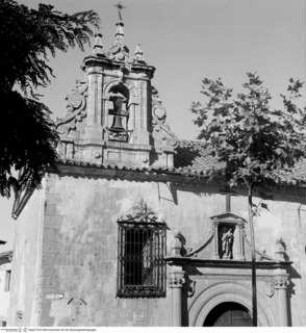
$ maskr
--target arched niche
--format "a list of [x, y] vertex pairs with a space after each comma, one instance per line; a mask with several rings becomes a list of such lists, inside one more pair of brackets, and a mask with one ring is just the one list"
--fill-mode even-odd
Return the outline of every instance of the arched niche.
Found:
[[225, 213], [211, 217], [211, 220], [214, 237], [214, 245], [213, 259], [223, 259], [245, 260], [245, 236], [244, 227], [247, 222], [245, 219], [232, 213]]
[[106, 116], [105, 121], [106, 121], [107, 139], [111, 141], [118, 141], [125, 142], [129, 141], [129, 130], [128, 126], [129, 120], [129, 106], [130, 92], [127, 86], [121, 82], [117, 82], [110, 86], [109, 87], [107, 95], [107, 102], [105, 105], [105, 112]]
[[129, 101], [130, 93], [129, 88], [121, 82], [120, 82], [116, 84], [111, 86], [108, 93], [110, 99], [112, 95], [116, 94], [120, 94], [122, 95], [126, 98], [127, 102]]

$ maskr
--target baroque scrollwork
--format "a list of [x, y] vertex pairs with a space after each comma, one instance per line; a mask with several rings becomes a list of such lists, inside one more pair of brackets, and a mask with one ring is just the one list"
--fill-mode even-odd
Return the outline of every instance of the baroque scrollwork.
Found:
[[115, 41], [109, 50], [107, 55], [109, 59], [119, 61], [127, 61], [127, 60], [129, 56], [129, 50], [127, 46], [123, 44], [120, 40], [115, 40]]
[[171, 130], [169, 126], [166, 122], [167, 115], [165, 107], [163, 105], [156, 88], [152, 86], [152, 134], [155, 143], [157, 147], [170, 148], [175, 149], [178, 144], [178, 140], [175, 134]]
[[192, 280], [188, 277], [186, 277], [185, 288], [186, 288], [187, 296], [189, 297], [193, 297], [195, 293], [196, 289], [196, 281]]
[[56, 122], [56, 126], [60, 134], [69, 134], [70, 131], [74, 131], [77, 127], [77, 123], [81, 122], [86, 116], [86, 108], [87, 94], [88, 86], [86, 81], [77, 80], [75, 88], [73, 88], [71, 93], [66, 96], [67, 105], [66, 108], [67, 109], [66, 116], [57, 120]]
[[162, 223], [164, 222], [160, 220], [153, 210], [149, 207], [148, 206], [144, 200], [142, 199], [136, 204], [124, 215], [119, 218], [119, 223], [120, 221], [129, 222], [129, 221], [136, 222], [159, 223], [158, 222]]
[[160, 100], [159, 94], [157, 90], [153, 85], [152, 87], [152, 105], [153, 125], [163, 125], [165, 124], [167, 115], [166, 114], [166, 110], [162, 103], [161, 98]]

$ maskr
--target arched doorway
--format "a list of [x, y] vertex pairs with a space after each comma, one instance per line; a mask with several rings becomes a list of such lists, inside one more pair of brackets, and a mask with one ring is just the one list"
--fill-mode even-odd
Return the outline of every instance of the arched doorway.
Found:
[[208, 315], [205, 320], [203, 326], [244, 326], [244, 327], [248, 326], [252, 326], [252, 318], [250, 314], [248, 309], [240, 304], [232, 302], [226, 302], [220, 304], [214, 308], [212, 310]]

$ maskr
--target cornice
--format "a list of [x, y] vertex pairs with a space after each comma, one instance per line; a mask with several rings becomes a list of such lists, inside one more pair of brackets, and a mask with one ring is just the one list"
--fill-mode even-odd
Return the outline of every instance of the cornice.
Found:
[[[166, 257], [165, 259], [168, 264], [172, 266], [191, 266], [189, 265], [200, 267], [228, 268], [243, 269], [247, 269], [245, 268], [251, 269], [252, 265], [252, 261], [236, 260], [228, 260], [216, 259], [218, 260], [210, 259], [203, 259], [184, 257]], [[256, 269], [285, 269], [293, 263], [289, 261], [256, 261]]]

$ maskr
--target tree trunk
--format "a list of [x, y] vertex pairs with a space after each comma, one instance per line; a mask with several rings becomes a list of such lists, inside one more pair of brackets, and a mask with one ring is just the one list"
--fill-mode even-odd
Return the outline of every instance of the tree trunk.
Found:
[[254, 232], [253, 217], [253, 204], [252, 200], [253, 192], [253, 187], [254, 186], [250, 185], [248, 191], [248, 209], [249, 221], [251, 240], [251, 246], [252, 258], [251, 262], [252, 272], [252, 310], [253, 326], [257, 328], [257, 298], [256, 277], [256, 263], [255, 242]]

